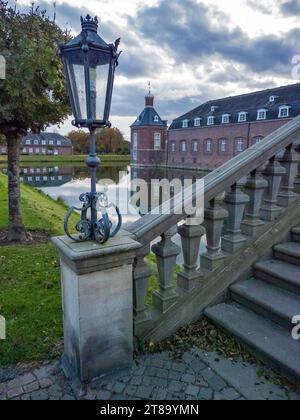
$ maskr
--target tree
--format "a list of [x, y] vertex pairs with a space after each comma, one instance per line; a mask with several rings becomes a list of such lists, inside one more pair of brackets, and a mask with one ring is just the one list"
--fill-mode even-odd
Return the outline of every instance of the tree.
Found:
[[[98, 153], [125, 154], [130, 154], [130, 146], [129, 142], [125, 141], [123, 135], [119, 129], [115, 128], [105, 128], [97, 130], [96, 135], [96, 147]], [[80, 130], [74, 130], [68, 134], [68, 138], [72, 141], [75, 154], [88, 154], [89, 150], [89, 136], [88, 132]]]
[[8, 239], [12, 241], [19, 241], [25, 239], [26, 235], [22, 218], [20, 202], [20, 157], [21, 139], [30, 130], [36, 132], [44, 129], [49, 125], [62, 123], [70, 112], [68, 98], [64, 80], [63, 66], [59, 54], [58, 43], [65, 43], [70, 39], [68, 33], [62, 30], [52, 21], [48, 18], [46, 12], [33, 5], [29, 13], [22, 13], [8, 6], [7, 2], [0, 0], [0, 52], [6, 60], [6, 79], [0, 82], [0, 133], [6, 137], [8, 156], [9, 221], [8, 232]]

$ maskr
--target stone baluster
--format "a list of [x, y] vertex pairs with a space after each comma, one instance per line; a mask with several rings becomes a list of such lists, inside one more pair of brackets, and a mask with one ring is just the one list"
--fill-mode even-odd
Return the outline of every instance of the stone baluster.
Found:
[[140, 329], [144, 323], [150, 321], [150, 315], [146, 308], [146, 297], [148, 292], [149, 286], [150, 277], [152, 276], [153, 272], [152, 268], [145, 262], [145, 258], [150, 252], [150, 245], [137, 250], [137, 252], [133, 270], [133, 298], [134, 320], [135, 335], [137, 335]]
[[153, 301], [154, 307], [162, 313], [164, 313], [172, 306], [176, 303], [178, 295], [175, 290], [174, 279], [174, 275], [177, 257], [181, 251], [180, 247], [175, 244], [172, 240], [172, 238], [177, 232], [177, 225], [175, 228], [171, 229], [163, 234], [160, 242], [152, 246], [152, 251], [156, 256], [158, 269], [159, 283], [159, 290], [153, 293]]
[[283, 210], [278, 205], [278, 196], [282, 178], [286, 171], [276, 160], [275, 156], [271, 158], [263, 173], [264, 178], [268, 181], [268, 186], [265, 195], [264, 201], [261, 210], [260, 214], [262, 219], [266, 221], [272, 221], [276, 219], [280, 214]]
[[263, 198], [264, 192], [268, 186], [268, 182], [261, 176], [259, 170], [254, 170], [249, 176], [245, 185], [244, 188], [245, 193], [249, 196], [250, 200], [246, 206], [246, 210], [245, 219], [242, 223], [242, 233], [249, 236], [256, 236], [265, 222], [260, 219], [260, 211]]
[[229, 214], [229, 219], [228, 226], [226, 234], [222, 239], [222, 249], [227, 252], [232, 253], [236, 252], [248, 239], [242, 234], [241, 225], [244, 216], [246, 205], [250, 202], [249, 196], [242, 192], [240, 185], [236, 183], [232, 186], [230, 191], [226, 193], [224, 202], [226, 203]]
[[[300, 163], [298, 163], [297, 168], [297, 174], [294, 185], [295, 189], [295, 192], [298, 194], [300, 194]], [[300, 157], [300, 142], [298, 142], [295, 147], [295, 150], [298, 155], [299, 159]]]
[[281, 188], [278, 197], [278, 201], [279, 205], [283, 207], [287, 207], [294, 201], [298, 198], [298, 194], [294, 193], [294, 187], [295, 189], [294, 183], [296, 179], [298, 166], [299, 164], [299, 159], [296, 152], [294, 151], [293, 144], [290, 144], [286, 149], [283, 157], [279, 159], [280, 164], [286, 171], [282, 179]]
[[197, 270], [198, 266], [198, 260], [200, 252], [200, 246], [202, 237], [206, 232], [204, 227], [198, 224], [193, 224], [193, 218], [188, 218], [185, 224], [178, 228], [178, 232], [181, 237], [182, 248], [183, 252], [184, 262], [184, 271], [178, 274], [178, 287], [190, 292], [195, 286], [197, 282], [202, 276], [201, 272]]
[[224, 221], [228, 216], [228, 212], [224, 208], [220, 206], [216, 199], [212, 199], [208, 207], [205, 211], [205, 223], [207, 239], [207, 252], [201, 256], [200, 260], [201, 264], [201, 270], [205, 270], [214, 271], [219, 265], [223, 263], [225, 257], [221, 250], [220, 246], [223, 227]]

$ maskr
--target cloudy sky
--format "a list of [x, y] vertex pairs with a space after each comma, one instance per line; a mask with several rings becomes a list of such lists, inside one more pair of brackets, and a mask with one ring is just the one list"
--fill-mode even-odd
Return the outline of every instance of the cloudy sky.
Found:
[[[101, 23], [101, 33], [106, 41], [110, 42], [121, 36], [123, 53], [121, 57], [115, 84], [111, 119], [114, 125], [119, 127], [125, 135], [129, 136], [129, 126], [143, 108], [148, 81], [151, 80], [153, 92], [156, 98], [156, 107], [162, 118], [171, 120], [207, 100], [296, 82], [292, 75], [292, 57], [300, 54], [300, 0], [265, 0], [261, 3], [256, 0], [89, 0], [57, 0], [57, 22], [60, 26], [71, 28], [74, 34], [80, 30], [79, 17], [88, 13], [99, 16]], [[49, 12], [49, 16], [53, 15], [53, 0], [35, 1]], [[19, 8], [31, 3], [26, 0], [18, 0]], [[61, 129], [65, 132], [69, 131], [71, 126], [69, 122]]]

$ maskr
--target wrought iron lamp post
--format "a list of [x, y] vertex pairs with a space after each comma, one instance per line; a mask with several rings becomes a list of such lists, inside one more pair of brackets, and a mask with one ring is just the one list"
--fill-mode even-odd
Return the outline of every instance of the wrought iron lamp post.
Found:
[[[95, 240], [100, 243], [104, 243], [121, 229], [122, 220], [119, 210], [114, 204], [109, 204], [107, 196], [104, 192], [98, 193], [96, 188], [97, 182], [97, 170], [100, 164], [100, 160], [97, 156], [96, 151], [95, 131], [99, 128], [112, 127], [109, 121], [115, 70], [118, 65], [118, 59], [121, 53], [118, 53], [119, 39], [113, 44], [107, 44], [98, 34], [98, 17], [92, 18], [88, 15], [85, 19], [81, 18], [82, 32], [67, 44], [60, 47], [63, 61], [72, 109], [75, 119], [72, 124], [79, 128], [88, 128], [90, 132], [90, 151], [86, 162], [90, 172], [91, 182], [91, 191], [80, 196], [80, 200], [83, 204], [81, 209], [75, 207], [71, 207], [65, 219], [65, 232], [73, 241]], [[71, 215], [75, 211], [81, 211], [81, 219], [76, 226], [79, 236], [71, 235], [68, 226]], [[117, 214], [118, 222], [114, 229], [109, 217], [108, 208], [114, 208]], [[102, 217], [97, 217], [100, 212]]]

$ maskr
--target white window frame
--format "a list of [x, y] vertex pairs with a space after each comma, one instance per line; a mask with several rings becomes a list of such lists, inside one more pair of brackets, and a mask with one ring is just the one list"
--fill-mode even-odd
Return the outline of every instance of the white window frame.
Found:
[[29, 149], [28, 153], [31, 154], [33, 154], [33, 148], [29, 148]]
[[200, 127], [201, 125], [201, 118], [195, 118], [194, 121], [194, 126], [196, 127]]
[[244, 112], [239, 112], [238, 117], [238, 122], [247, 122], [247, 112], [242, 111]]
[[183, 153], [187, 153], [187, 143], [185, 140], [181, 142], [181, 152]]
[[223, 114], [222, 117], [222, 124], [229, 124], [230, 120], [230, 114]]
[[226, 153], [227, 151], [227, 140], [225, 139], [220, 139], [219, 145], [220, 149], [221, 154], [222, 153]]
[[156, 114], [156, 116], [154, 116], [154, 122], [159, 122], [159, 118]]
[[171, 143], [171, 151], [172, 153], [176, 153], [176, 143], [177, 142], [173, 141]]
[[137, 150], [138, 144], [138, 134], [139, 133], [135, 132], [133, 134], [133, 150]]
[[207, 153], [212, 153], [213, 149], [213, 144], [212, 139], [211, 141], [210, 139], [206, 141], [205, 149]]
[[259, 109], [257, 112], [257, 120], [266, 120], [267, 116], [267, 110], [265, 109]]
[[[290, 115], [290, 106], [281, 106], [280, 105], [279, 110], [278, 118], [288, 118]], [[286, 112], [286, 115], [282, 115], [283, 111]]]
[[207, 125], [210, 126], [214, 125], [215, 119], [216, 118], [212, 116], [208, 116], [210, 117], [207, 117]]
[[244, 150], [244, 146], [245, 144], [244, 139], [240, 138], [241, 139], [236, 139], [236, 152], [239, 153], [243, 152]]
[[34, 145], [39, 145], [39, 141], [38, 140], [34, 140]]
[[274, 97], [273, 95], [269, 97], [269, 102], [272, 102], [270, 103], [275, 102], [275, 98], [276, 100], [275, 95]]
[[194, 153], [198, 153], [199, 151], [199, 141], [195, 140], [192, 142], [192, 148]]
[[50, 140], [49, 143], [49, 145], [53, 146], [54, 145], [54, 141], [52, 140]]
[[47, 144], [46, 140], [42, 140], [42, 145], [46, 146], [45, 145]]
[[61, 146], [61, 144], [62, 144], [60, 140], [57, 141], [57, 146]]
[[183, 120], [182, 124], [182, 128], [188, 128], [188, 126], [189, 120], [185, 119], [187, 120]]
[[30, 140], [26, 140], [26, 145], [30, 145], [31, 144]]
[[159, 132], [155, 133], [154, 134], [154, 150], [156, 151], [160, 151], [161, 149], [161, 133], [157, 133]]

